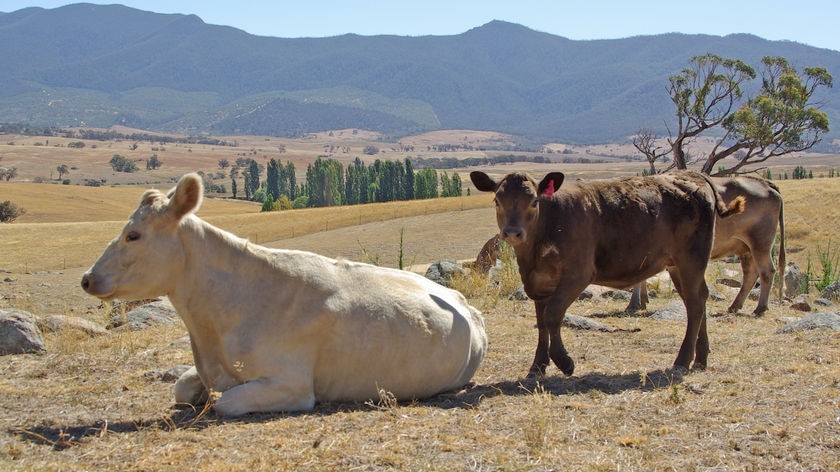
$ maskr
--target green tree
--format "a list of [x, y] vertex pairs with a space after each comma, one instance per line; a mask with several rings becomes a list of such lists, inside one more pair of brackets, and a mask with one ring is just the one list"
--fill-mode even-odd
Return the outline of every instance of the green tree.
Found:
[[25, 209], [7, 200], [1, 203], [0, 204], [0, 222], [5, 223], [10, 223], [16, 220], [20, 216], [26, 213]]
[[246, 195], [250, 195], [255, 196], [260, 187], [260, 170], [258, 165], [256, 161], [252, 159], [249, 164], [245, 185], [246, 185]]
[[268, 164], [266, 172], [266, 189], [268, 193], [272, 198], [272, 200], [276, 200], [281, 195], [280, 184], [280, 165], [273, 157]]
[[[667, 168], [687, 169], [690, 163], [684, 147], [698, 136], [707, 132], [714, 136], [714, 146], [707, 156], [700, 159], [702, 172], [710, 175], [717, 166], [716, 176], [736, 173], [744, 166], [763, 162], [770, 158], [809, 149], [819, 142], [828, 130], [828, 118], [812, 100], [815, 92], [824, 87], [832, 87], [832, 78], [825, 68], [806, 67], [801, 75], [782, 57], [764, 57], [762, 61], [761, 84], [753, 97], [743, 100], [743, 87], [758, 76], [753, 68], [738, 59], [726, 59], [710, 53], [691, 58], [689, 67], [669, 78], [669, 95], [676, 108], [677, 123], [668, 139], [671, 163]], [[650, 163], [651, 173], [656, 173], [654, 162], [668, 154], [655, 146], [655, 138], [641, 129], [634, 140], [637, 149], [644, 154]], [[734, 156], [734, 162], [723, 166], [721, 161]]]
[[61, 180], [63, 175], [69, 175], [69, 169], [67, 165], [63, 164], [58, 166], [57, 167], [56, 169], [58, 173], [58, 180]]
[[137, 166], [135, 162], [124, 157], [118, 154], [114, 154], [109, 162], [109, 163], [114, 171], [118, 172], [122, 172], [131, 173], [137, 171]]
[[146, 162], [146, 166], [147, 170], [155, 170], [161, 167], [163, 163], [162, 162], [158, 157], [156, 153], [155, 152]]

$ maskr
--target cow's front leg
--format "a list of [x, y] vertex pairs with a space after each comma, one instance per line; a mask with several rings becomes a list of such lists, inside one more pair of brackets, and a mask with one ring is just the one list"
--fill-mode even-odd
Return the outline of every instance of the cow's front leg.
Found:
[[528, 377], [539, 377], [544, 376], [548, 365], [550, 361], [549, 354], [549, 333], [546, 327], [543, 314], [546, 306], [544, 302], [535, 301], [536, 321], [538, 332], [538, 340], [534, 358], [531, 368], [529, 370]]
[[283, 377], [265, 377], [253, 379], [224, 391], [214, 405], [215, 410], [220, 416], [234, 417], [253, 412], [305, 411], [313, 409], [315, 402], [314, 387], [311, 377], [287, 376]]
[[193, 366], [182, 374], [175, 383], [174, 390], [174, 398], [176, 403], [181, 404], [186, 404], [194, 406], [198, 406], [206, 403], [209, 398], [209, 393], [202, 381], [197, 371], [196, 367]]
[[549, 334], [549, 354], [551, 359], [564, 374], [569, 375], [573, 374], [575, 366], [574, 362], [566, 350], [562, 341], [561, 332], [562, 323], [567, 309], [582, 289], [575, 291], [575, 295], [570, 295], [574, 289], [567, 291], [560, 291], [552, 297], [546, 305], [544, 312], [544, 317], [546, 329]]

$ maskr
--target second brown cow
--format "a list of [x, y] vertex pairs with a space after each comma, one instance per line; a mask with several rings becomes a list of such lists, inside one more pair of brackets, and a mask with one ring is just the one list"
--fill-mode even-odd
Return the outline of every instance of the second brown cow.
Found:
[[526, 293], [535, 303], [538, 331], [538, 342], [530, 374], [543, 376], [551, 360], [567, 375], [574, 373], [574, 363], [564, 347], [560, 330], [567, 309], [587, 285], [594, 283], [623, 289], [640, 282], [664, 269], [668, 270], [686, 307], [688, 317], [686, 333], [673, 366], [683, 368], [704, 368], [707, 364], [709, 341], [706, 329], [705, 303], [709, 292], [704, 277], [712, 245], [716, 215], [723, 217], [743, 211], [744, 198], [735, 199], [727, 207], [706, 176], [693, 172], [589, 182], [564, 183], [564, 173], [550, 172], [538, 183], [525, 173], [512, 173], [497, 181], [477, 170], [469, 175], [477, 190], [495, 193], [496, 214], [501, 238], [513, 247]]

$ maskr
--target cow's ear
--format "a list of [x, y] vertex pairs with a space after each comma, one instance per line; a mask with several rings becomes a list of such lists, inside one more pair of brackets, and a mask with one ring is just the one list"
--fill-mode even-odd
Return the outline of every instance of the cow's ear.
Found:
[[560, 172], [551, 172], [544, 177], [538, 186], [538, 194], [543, 195], [552, 196], [556, 190], [560, 187], [564, 179], [564, 174]]
[[497, 187], [497, 183], [485, 173], [480, 171], [474, 171], [470, 173], [470, 178], [477, 190], [481, 191], [490, 192], [495, 192]]
[[183, 175], [179, 181], [175, 188], [168, 193], [170, 199], [168, 207], [168, 212], [177, 219], [179, 220], [186, 215], [195, 211], [199, 208], [202, 202], [203, 194], [203, 185], [201, 177], [194, 173]]

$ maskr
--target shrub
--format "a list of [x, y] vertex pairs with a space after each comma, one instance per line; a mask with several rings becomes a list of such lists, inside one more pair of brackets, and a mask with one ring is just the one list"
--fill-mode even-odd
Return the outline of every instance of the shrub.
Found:
[[0, 204], [0, 222], [7, 223], [11, 223], [21, 215], [25, 214], [25, 209], [7, 200], [1, 203]]

